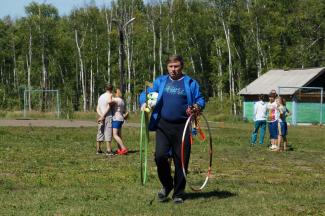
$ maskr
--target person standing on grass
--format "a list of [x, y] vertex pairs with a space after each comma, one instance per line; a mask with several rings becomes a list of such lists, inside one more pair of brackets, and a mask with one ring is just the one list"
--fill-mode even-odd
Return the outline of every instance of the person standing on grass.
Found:
[[278, 142], [277, 144], [278, 136], [278, 120], [279, 114], [277, 109], [277, 105], [275, 99], [277, 95], [275, 91], [276, 90], [272, 90], [269, 95], [269, 101], [267, 105], [268, 113], [268, 122], [270, 137], [271, 144], [270, 149], [272, 151], [277, 151], [278, 149]]
[[[162, 185], [162, 189], [157, 193], [159, 202], [167, 202], [169, 193], [173, 190], [172, 196], [174, 203], [184, 203], [184, 193], [186, 184], [186, 180], [181, 168], [181, 147], [182, 133], [188, 116], [187, 111], [192, 112], [203, 109], [205, 105], [205, 100], [201, 93], [198, 82], [190, 77], [182, 73], [184, 65], [183, 58], [177, 55], [168, 57], [167, 64], [168, 75], [163, 75], [157, 78], [153, 84], [153, 89], [149, 88], [147, 92], [158, 92], [157, 103], [152, 112], [149, 124], [149, 130], [156, 131], [156, 138], [155, 159], [159, 179]], [[190, 155], [190, 131], [187, 131], [185, 137], [185, 147], [184, 151], [185, 157], [185, 167], [187, 171]], [[142, 91], [140, 98], [141, 110], [145, 110], [146, 106], [146, 93]], [[170, 152], [173, 159], [175, 168], [175, 172], [174, 179], [171, 175], [171, 168], [169, 162]]]
[[264, 95], [259, 95], [259, 101], [255, 103], [254, 108], [254, 128], [253, 132], [251, 136], [251, 144], [254, 145], [256, 144], [257, 136], [259, 130], [260, 128], [260, 135], [259, 144], [261, 144], [261, 146], [264, 142], [264, 139], [266, 127], [266, 123], [267, 107], [266, 103], [264, 101]]
[[[277, 103], [277, 108], [279, 112], [278, 128], [279, 132], [278, 139], [278, 146], [279, 150], [284, 150], [284, 151], [288, 150], [287, 143], [287, 126], [286, 117], [289, 115], [291, 115], [290, 111], [286, 108], [286, 102], [284, 98], [282, 97], [277, 97], [276, 101]], [[281, 146], [281, 145], [283, 141], [283, 146]]]
[[128, 115], [128, 113], [125, 113], [125, 104], [123, 99], [122, 98], [122, 94], [120, 90], [121, 89], [116, 89], [115, 94], [112, 100], [114, 104], [113, 107], [113, 119], [112, 123], [113, 133], [113, 137], [117, 143], [118, 145], [118, 149], [116, 153], [120, 155], [124, 155], [128, 153], [128, 149], [125, 146], [123, 142], [121, 134], [122, 130], [122, 126], [124, 122]]
[[112, 104], [112, 93], [113, 87], [111, 84], [107, 84], [105, 88], [106, 92], [99, 96], [98, 103], [96, 111], [99, 116], [97, 119], [98, 124], [97, 139], [96, 150], [97, 150], [96, 154], [100, 154], [103, 153], [101, 149], [101, 143], [106, 142], [107, 149], [106, 151], [106, 155], [109, 156], [115, 155], [112, 151], [111, 145], [112, 137], [112, 112], [111, 108]]

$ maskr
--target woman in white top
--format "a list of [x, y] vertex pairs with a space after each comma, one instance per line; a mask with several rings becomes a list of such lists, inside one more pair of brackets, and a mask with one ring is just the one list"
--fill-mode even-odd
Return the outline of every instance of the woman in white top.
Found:
[[122, 155], [123, 155], [128, 153], [128, 149], [125, 146], [122, 139], [121, 134], [122, 126], [124, 122], [124, 120], [128, 115], [128, 113], [125, 113], [125, 104], [123, 99], [122, 98], [122, 94], [120, 90], [118, 89], [116, 89], [115, 94], [112, 100], [114, 104], [113, 109], [113, 119], [112, 123], [113, 133], [113, 137], [116, 141], [118, 143], [118, 147], [117, 154]]
[[251, 145], [255, 145], [257, 140], [257, 137], [259, 129], [260, 129], [260, 137], [259, 144], [261, 144], [261, 146], [264, 142], [264, 139], [266, 127], [266, 123], [267, 107], [266, 103], [264, 101], [264, 95], [259, 95], [259, 101], [255, 103], [254, 108], [254, 128], [253, 132], [251, 136]]

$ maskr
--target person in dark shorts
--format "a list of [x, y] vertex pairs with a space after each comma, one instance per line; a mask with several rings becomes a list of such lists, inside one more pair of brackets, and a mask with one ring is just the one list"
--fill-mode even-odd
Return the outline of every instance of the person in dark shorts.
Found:
[[122, 94], [120, 90], [116, 89], [113, 99], [113, 104], [114, 102], [113, 109], [113, 119], [112, 123], [113, 133], [113, 137], [117, 143], [118, 144], [118, 148], [116, 152], [119, 155], [124, 155], [128, 153], [128, 149], [126, 148], [122, 139], [122, 126], [126, 117], [129, 115], [125, 111], [125, 104], [123, 99], [122, 98]]
[[275, 92], [271, 91], [269, 95], [269, 101], [267, 105], [268, 113], [268, 122], [270, 137], [271, 144], [270, 149], [272, 151], [278, 151], [278, 141], [277, 143], [278, 137], [278, 123], [279, 113], [277, 107], [277, 105], [275, 99], [277, 96], [277, 94]]

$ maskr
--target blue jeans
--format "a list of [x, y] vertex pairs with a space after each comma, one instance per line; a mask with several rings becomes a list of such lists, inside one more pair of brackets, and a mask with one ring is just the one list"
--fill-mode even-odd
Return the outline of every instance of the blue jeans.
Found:
[[256, 143], [258, 131], [260, 127], [260, 139], [259, 143], [262, 144], [263, 144], [265, 135], [266, 125], [266, 121], [264, 120], [257, 120], [259, 121], [255, 121], [254, 128], [254, 130], [251, 137], [251, 143], [254, 144]]

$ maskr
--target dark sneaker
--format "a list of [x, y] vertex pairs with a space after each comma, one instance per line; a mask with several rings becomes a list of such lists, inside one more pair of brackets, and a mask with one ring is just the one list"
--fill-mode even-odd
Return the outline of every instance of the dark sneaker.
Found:
[[176, 204], [180, 204], [184, 203], [184, 202], [183, 198], [177, 197], [176, 196], [173, 200], [174, 203]]
[[103, 153], [102, 150], [97, 150], [96, 154], [98, 155]]
[[108, 156], [114, 156], [116, 154], [114, 152], [110, 151], [106, 151], [105, 155]]
[[164, 188], [163, 188], [158, 192], [157, 197], [158, 195], [158, 201], [161, 202], [166, 202], [168, 200], [168, 196], [171, 190], [167, 190]]

